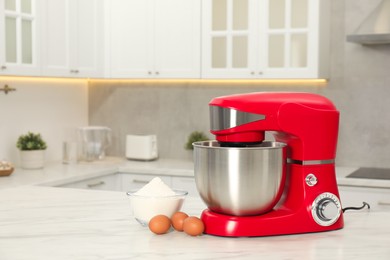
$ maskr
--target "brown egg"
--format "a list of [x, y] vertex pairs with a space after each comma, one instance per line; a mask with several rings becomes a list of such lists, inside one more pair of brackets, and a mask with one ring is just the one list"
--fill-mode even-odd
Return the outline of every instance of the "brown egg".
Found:
[[174, 229], [181, 232], [182, 230], [183, 232], [183, 223], [186, 218], [188, 218], [188, 215], [186, 213], [182, 212], [175, 212], [171, 218], [172, 224]]
[[197, 236], [202, 234], [204, 230], [204, 224], [201, 219], [200, 219], [196, 217], [192, 216], [187, 218], [186, 218], [183, 223], [183, 229], [186, 234], [193, 236]]
[[163, 234], [167, 233], [171, 226], [171, 221], [167, 216], [163, 215], [155, 215], [149, 222], [149, 228], [153, 233], [158, 234]]

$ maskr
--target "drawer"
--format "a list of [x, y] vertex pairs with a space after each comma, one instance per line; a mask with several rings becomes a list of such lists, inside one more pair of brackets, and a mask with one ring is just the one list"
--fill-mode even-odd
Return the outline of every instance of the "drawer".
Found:
[[96, 190], [118, 190], [120, 184], [119, 180], [119, 176], [115, 175], [111, 175], [100, 177], [93, 178], [81, 181], [75, 182], [70, 183], [59, 186], [59, 187], [70, 188], [89, 189]]

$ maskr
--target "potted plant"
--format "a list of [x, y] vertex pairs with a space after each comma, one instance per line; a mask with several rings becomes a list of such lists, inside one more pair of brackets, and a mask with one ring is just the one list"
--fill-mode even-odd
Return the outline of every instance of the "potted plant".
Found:
[[189, 135], [188, 140], [185, 146], [185, 149], [189, 150], [193, 150], [193, 146], [192, 143], [200, 141], [205, 141], [210, 139], [202, 132], [198, 131], [194, 131]]
[[40, 134], [36, 134], [29, 131], [26, 135], [22, 135], [18, 138], [16, 146], [20, 149], [21, 163], [21, 167], [25, 169], [38, 169], [44, 167], [45, 151], [47, 147], [46, 143], [43, 139]]

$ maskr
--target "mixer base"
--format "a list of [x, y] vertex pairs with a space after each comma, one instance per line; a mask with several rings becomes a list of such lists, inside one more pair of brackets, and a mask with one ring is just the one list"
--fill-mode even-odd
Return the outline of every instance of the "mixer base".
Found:
[[341, 217], [337, 222], [330, 226], [321, 226], [316, 223], [310, 215], [304, 211], [299, 211], [295, 212], [288, 209], [282, 209], [274, 210], [262, 215], [256, 216], [233, 216], [216, 213], [207, 209], [203, 211], [201, 218], [205, 225], [205, 233], [212, 235], [230, 237], [250, 237], [267, 236], [282, 235], [306, 233], [329, 231], [343, 228], [343, 218]]

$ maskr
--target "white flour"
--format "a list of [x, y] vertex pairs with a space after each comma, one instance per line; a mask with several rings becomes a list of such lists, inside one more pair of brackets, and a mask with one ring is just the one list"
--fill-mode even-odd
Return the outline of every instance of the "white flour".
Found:
[[158, 177], [155, 177], [147, 184], [135, 193], [136, 195], [147, 196], [170, 196], [175, 195], [175, 192], [168, 186]]
[[156, 177], [138, 191], [133, 194], [138, 196], [131, 197], [131, 202], [134, 216], [142, 225], [146, 226], [151, 218], [157, 215], [162, 214], [167, 216], [170, 218], [175, 212], [179, 211], [183, 203], [185, 196], [168, 197], [176, 194], [172, 189], [163, 182], [160, 178]]

